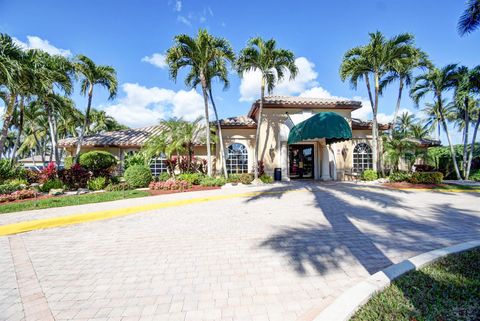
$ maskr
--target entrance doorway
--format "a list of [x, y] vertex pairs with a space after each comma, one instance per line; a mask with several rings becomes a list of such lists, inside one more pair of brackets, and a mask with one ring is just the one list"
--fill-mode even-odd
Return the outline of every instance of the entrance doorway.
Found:
[[292, 179], [314, 179], [314, 145], [301, 144], [303, 145], [289, 145], [289, 177]]

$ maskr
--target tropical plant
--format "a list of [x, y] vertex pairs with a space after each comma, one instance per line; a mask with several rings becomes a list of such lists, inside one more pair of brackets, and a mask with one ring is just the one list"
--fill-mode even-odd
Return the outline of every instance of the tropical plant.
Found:
[[[215, 76], [212, 72], [216, 66], [221, 66], [225, 61], [234, 59], [234, 53], [228, 41], [222, 38], [215, 37], [210, 34], [205, 29], [200, 29], [196, 37], [194, 38], [184, 34], [176, 36], [174, 40], [174, 46], [167, 50], [166, 61], [169, 66], [170, 77], [176, 81], [180, 69], [185, 68], [190, 68], [189, 75], [186, 79], [186, 84], [191, 87], [193, 78], [198, 78], [201, 85], [204, 100], [205, 124], [205, 128], [210, 129], [209, 117], [208, 96], [209, 83], [211, 85], [211, 78]], [[207, 160], [207, 175], [211, 177], [212, 173], [211, 144], [210, 131], [206, 129]]]
[[79, 160], [79, 164], [84, 168], [92, 172], [93, 177], [103, 176], [108, 177], [111, 173], [115, 165], [117, 165], [117, 160], [114, 155], [108, 152], [104, 151], [92, 151], [81, 154]]
[[393, 136], [383, 136], [384, 139], [383, 143], [383, 147], [385, 154], [385, 159], [387, 163], [391, 165], [391, 168], [394, 172], [399, 170], [399, 164], [401, 159], [406, 157], [407, 153], [412, 151], [415, 147], [414, 143], [405, 139], [405, 137], [400, 136], [394, 132]]
[[258, 183], [259, 173], [258, 167], [259, 157], [259, 142], [260, 130], [262, 126], [262, 119], [263, 105], [265, 94], [265, 88], [270, 95], [278, 82], [284, 79], [288, 73], [290, 80], [294, 79], [298, 73], [298, 69], [295, 63], [295, 57], [293, 52], [288, 50], [277, 48], [275, 39], [265, 40], [259, 37], [256, 37], [249, 40], [247, 47], [242, 50], [236, 63], [238, 73], [243, 77], [244, 73], [251, 71], [258, 71], [261, 75], [261, 79], [260, 98], [258, 104], [257, 128], [255, 140], [254, 159], [254, 181]]
[[78, 55], [74, 64], [75, 71], [80, 77], [81, 95], [88, 95], [88, 101], [85, 113], [84, 122], [79, 134], [77, 144], [75, 155], [75, 162], [78, 164], [81, 147], [85, 133], [90, 123], [90, 114], [93, 95], [93, 90], [96, 84], [106, 88], [109, 93], [108, 99], [113, 99], [117, 93], [118, 84], [115, 69], [110, 66], [97, 65], [89, 58], [83, 55]]
[[399, 134], [404, 137], [406, 137], [412, 126], [414, 125], [415, 121], [415, 115], [412, 114], [404, 111], [396, 121], [394, 124], [394, 130]]
[[107, 179], [104, 177], [95, 177], [97, 178], [92, 178], [88, 181], [87, 185], [89, 190], [94, 191], [96, 191], [104, 189], [107, 185]]
[[[362, 80], [365, 82], [369, 98], [372, 108], [373, 119], [372, 130], [372, 141], [373, 169], [376, 170], [380, 167], [378, 125], [377, 118], [379, 103], [379, 96], [382, 94], [381, 85], [383, 81], [384, 85], [395, 66], [399, 66], [402, 61], [411, 57], [413, 38], [411, 34], [406, 33], [395, 36], [388, 40], [381, 32], [369, 33], [370, 40], [367, 45], [356, 47], [349, 50], [345, 53], [340, 69], [340, 76], [342, 81], [349, 80], [353, 88], [357, 88], [358, 82]], [[370, 78], [373, 78], [374, 89], [372, 94]]]
[[160, 125], [163, 129], [161, 133], [150, 138], [140, 152], [145, 156], [145, 159], [151, 159], [157, 157], [164, 156], [168, 159], [172, 158], [173, 155], [187, 155], [187, 162], [186, 167], [191, 170], [194, 157], [194, 146], [197, 144], [204, 143], [208, 132], [201, 123], [203, 118], [199, 117], [191, 123], [180, 118], [172, 118], [168, 120], [161, 120]]
[[375, 171], [371, 169], [368, 169], [362, 172], [362, 180], [367, 181], [373, 181], [377, 179], [378, 179], [378, 173]]
[[433, 95], [434, 102], [436, 106], [445, 134], [446, 134], [457, 179], [461, 179], [460, 173], [456, 159], [456, 155], [450, 136], [447, 123], [447, 118], [445, 114], [446, 111], [443, 104], [443, 94], [454, 86], [455, 80], [456, 64], [451, 64], [442, 68], [432, 67], [426, 72], [418, 76], [414, 80], [414, 84], [411, 89], [410, 94], [416, 105], [418, 106], [419, 101], [429, 94]]
[[464, 35], [472, 32], [477, 29], [480, 24], [480, 0], [467, 0], [467, 6], [465, 10], [461, 16], [459, 20], [457, 28], [460, 35]]

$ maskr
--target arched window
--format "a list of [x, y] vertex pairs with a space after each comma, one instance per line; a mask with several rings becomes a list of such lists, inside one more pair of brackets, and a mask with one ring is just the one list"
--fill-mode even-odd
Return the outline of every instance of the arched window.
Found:
[[243, 144], [235, 143], [228, 146], [228, 153], [226, 161], [227, 171], [230, 174], [248, 173], [248, 155], [247, 148]]
[[364, 143], [360, 143], [355, 146], [353, 153], [353, 166], [354, 172], [360, 173], [368, 169], [372, 169], [373, 168], [372, 157], [372, 152], [371, 148], [368, 144]]

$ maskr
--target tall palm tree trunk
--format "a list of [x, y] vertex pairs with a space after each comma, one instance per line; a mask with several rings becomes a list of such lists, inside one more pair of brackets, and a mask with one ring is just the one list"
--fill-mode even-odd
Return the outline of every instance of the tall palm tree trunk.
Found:
[[479, 111], [476, 123], [474, 128], [473, 135], [470, 147], [469, 155], [468, 157], [467, 170], [465, 175], [465, 179], [468, 180], [469, 178], [472, 160], [473, 160], [473, 156], [475, 147], [476, 136], [480, 125], [480, 111]]
[[396, 106], [394, 113], [394, 115], [392, 121], [392, 132], [391, 130], [390, 135], [392, 138], [393, 130], [394, 126], [395, 126], [398, 115], [398, 114], [400, 107], [403, 89], [403, 77], [400, 77], [399, 82], [399, 89]]
[[11, 161], [12, 165], [15, 162], [16, 154], [21, 142], [21, 136], [23, 132], [24, 118], [24, 96], [21, 96], [19, 107], [19, 117], [18, 130], [18, 134], [15, 141], [12, 152], [12, 157]]
[[52, 109], [48, 102], [45, 101], [45, 107], [47, 112], [47, 116], [49, 128], [52, 148], [51, 155], [53, 155], [54, 161], [58, 167], [60, 164], [60, 160], [58, 150], [56, 125]]
[[372, 111], [373, 113], [374, 104], [370, 83], [370, 81], [367, 73], [365, 73], [364, 76], [365, 83], [367, 88], [367, 91], [371, 105]]
[[[443, 107], [440, 102], [439, 105], [439, 112], [443, 127], [446, 135], [450, 149], [452, 159], [457, 178], [458, 180], [462, 180], [461, 176], [456, 159], [456, 154], [453, 146], [451, 140], [447, 125], [446, 120], [443, 113]], [[438, 98], [441, 102], [441, 95], [437, 95]]]
[[218, 116], [218, 112], [214, 101], [211, 88], [209, 88], [209, 94], [212, 105], [215, 115], [218, 132], [219, 137], [220, 153], [220, 159], [222, 168], [225, 178], [228, 178], [228, 176], [226, 164], [226, 157], [224, 149], [223, 137], [222, 132], [220, 121]]
[[259, 173], [259, 161], [258, 157], [259, 149], [259, 143], [260, 129], [262, 122], [263, 104], [265, 92], [265, 80], [263, 76], [262, 75], [261, 92], [261, 96], [259, 104], [259, 105], [256, 134], [255, 140], [254, 159], [253, 170], [254, 168], [254, 180], [257, 184], [258, 183]]
[[88, 95], [88, 100], [87, 107], [84, 119], [84, 122], [79, 136], [78, 137], [76, 149], [75, 154], [75, 158], [74, 162], [76, 165], [79, 161], [79, 159], [81, 148], [86, 130], [89, 125], [90, 112], [93, 94], [93, 86], [91, 83], [89, 88]]
[[212, 175], [212, 169], [211, 148], [210, 126], [209, 120], [208, 101], [207, 86], [205, 77], [203, 73], [201, 73], [200, 76], [201, 80], [202, 90], [204, 101], [205, 110], [206, 132], [207, 155], [207, 174], [210, 178]]
[[8, 101], [7, 107], [3, 118], [3, 123], [2, 130], [0, 138], [0, 160], [3, 155], [4, 155], [5, 151], [5, 143], [7, 138], [8, 132], [12, 118], [13, 113], [15, 105], [16, 97], [16, 95], [12, 93], [9, 98]]
[[379, 167], [380, 169], [379, 162], [378, 137], [378, 129], [377, 116], [379, 96], [379, 82], [378, 75], [376, 72], [374, 75], [374, 84], [375, 86], [373, 111], [372, 132], [372, 147], [373, 161], [372, 159], [373, 170], [378, 171]]
[[464, 130], [464, 134], [463, 141], [464, 139], [463, 146], [463, 156], [462, 163], [463, 175], [466, 179], [467, 170], [467, 166], [468, 160], [467, 161], [468, 153], [468, 147], [469, 129], [470, 125], [469, 110], [469, 101], [468, 97], [464, 100], [465, 105], [464, 122], [465, 122], [464, 126], [465, 126]]

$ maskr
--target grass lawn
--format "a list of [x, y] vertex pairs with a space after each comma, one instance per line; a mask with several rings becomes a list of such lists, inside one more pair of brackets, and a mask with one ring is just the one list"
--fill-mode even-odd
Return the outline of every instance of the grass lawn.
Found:
[[376, 295], [363, 307], [355, 315], [350, 321], [369, 320], [399, 320], [412, 321], [433, 320], [437, 321], [458, 320], [480, 320], [480, 248], [466, 252], [449, 256], [434, 263], [418, 271], [409, 272], [395, 281], [382, 292]]
[[[84, 204], [105, 202], [123, 199], [123, 191], [113, 191], [115, 192], [91, 193], [81, 195], [65, 196], [55, 197], [43, 199], [12, 203], [7, 203], [0, 206], [0, 214], [6, 213], [39, 209], [59, 207]], [[129, 190], [125, 192], [125, 198], [137, 198], [151, 195], [147, 191]]]
[[449, 185], [441, 186], [437, 186], [433, 189], [442, 190], [455, 190], [474, 191], [480, 191], [480, 186], [466, 185], [461, 185], [451, 184], [447, 184]]

